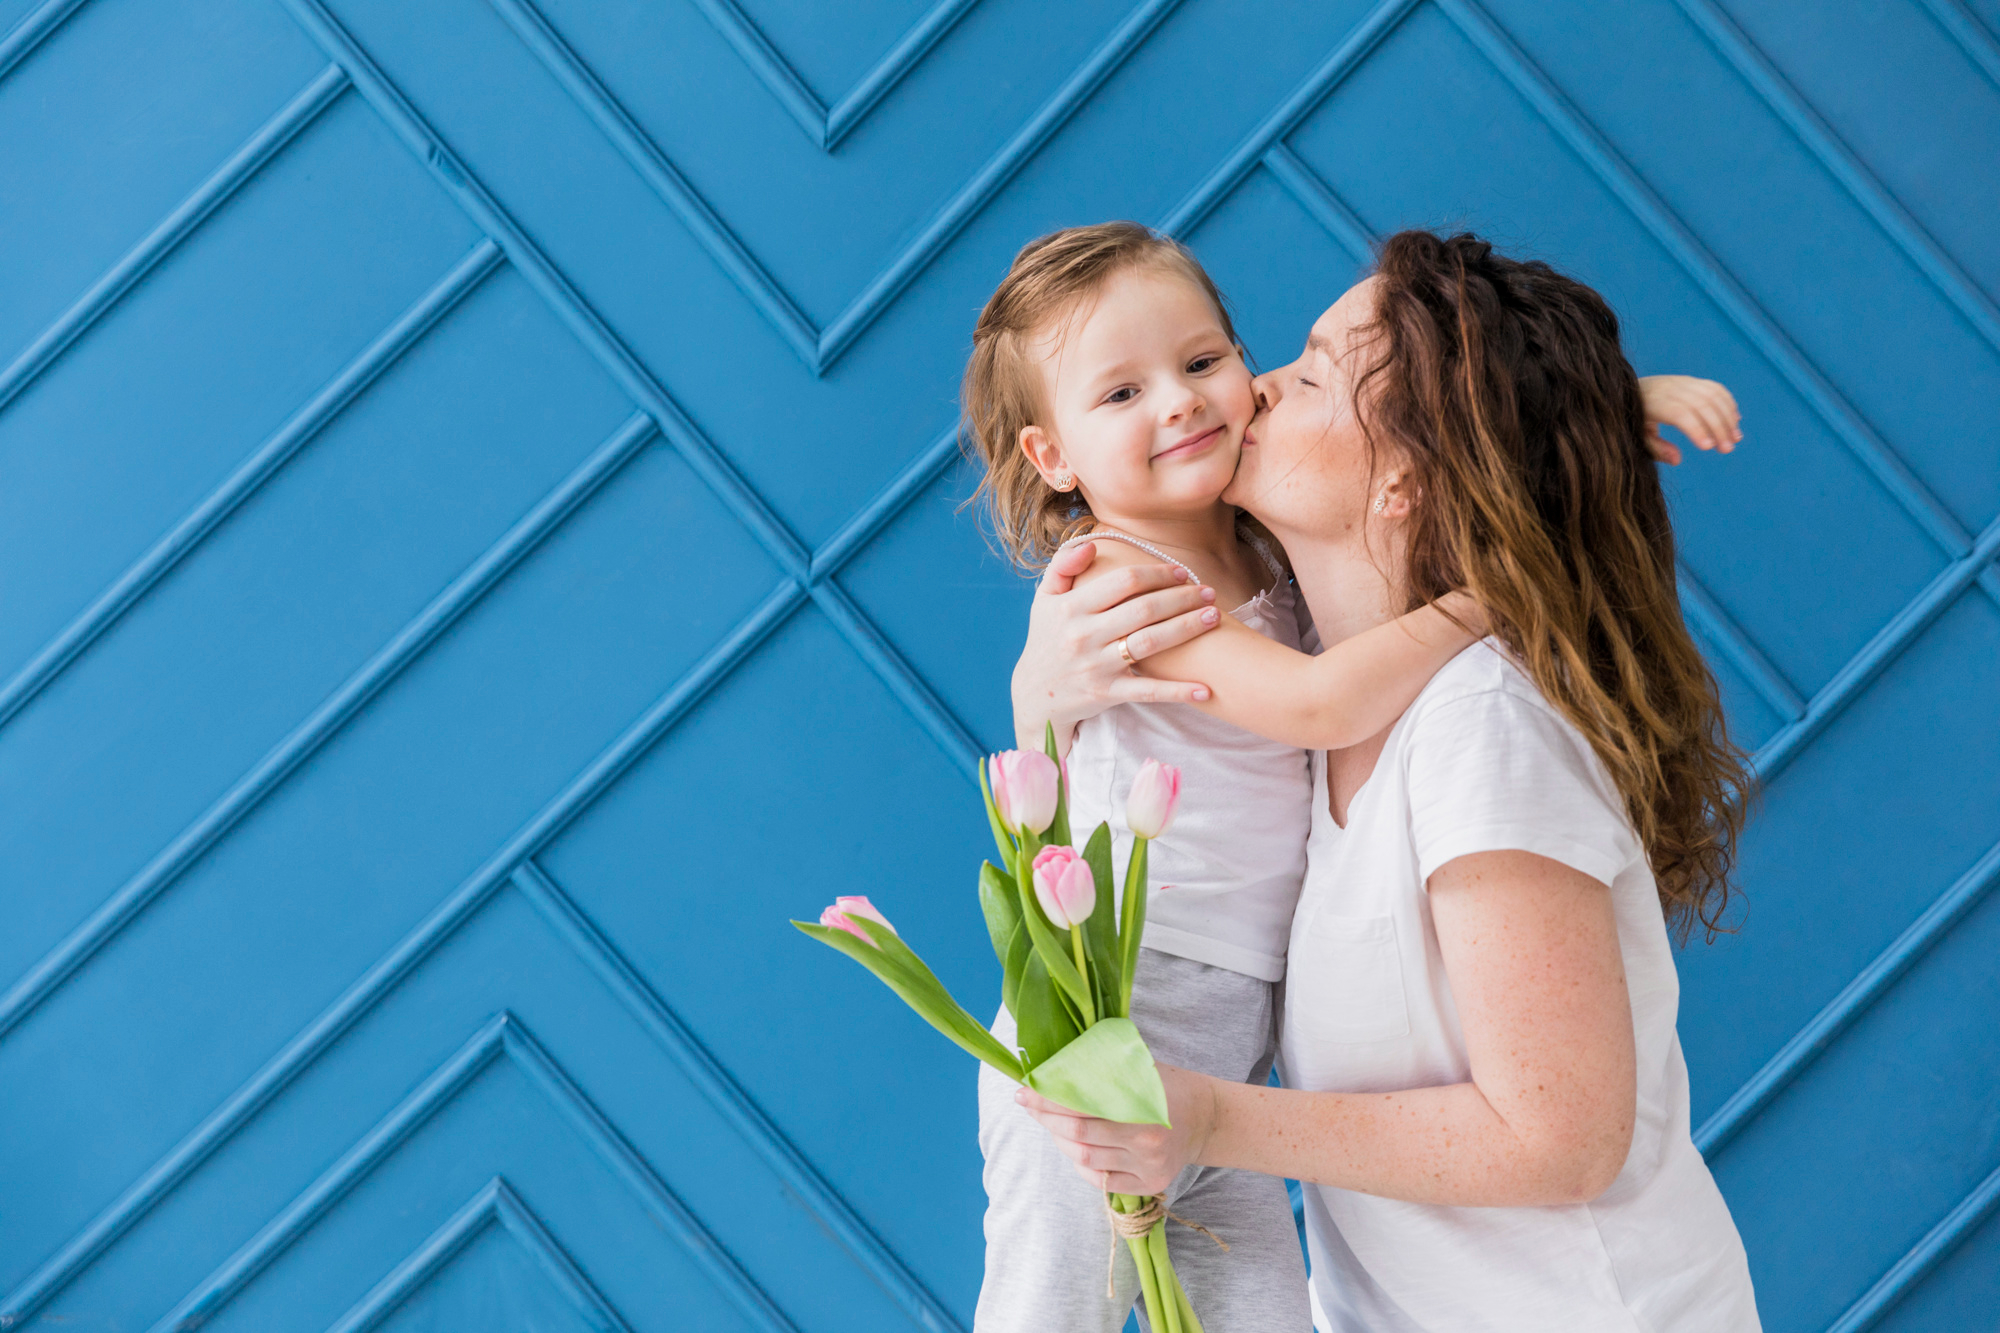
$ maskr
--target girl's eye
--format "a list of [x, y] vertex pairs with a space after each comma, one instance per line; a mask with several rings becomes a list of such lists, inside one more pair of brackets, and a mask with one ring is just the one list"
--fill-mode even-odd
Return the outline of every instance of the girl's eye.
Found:
[[1190, 363], [1187, 368], [1187, 373], [1198, 374], [1203, 372], [1217, 364], [1221, 358], [1214, 356], [1205, 356]]
[[1106, 403], [1121, 403], [1128, 400], [1136, 394], [1136, 390], [1130, 386], [1126, 386], [1113, 391], [1106, 399]]

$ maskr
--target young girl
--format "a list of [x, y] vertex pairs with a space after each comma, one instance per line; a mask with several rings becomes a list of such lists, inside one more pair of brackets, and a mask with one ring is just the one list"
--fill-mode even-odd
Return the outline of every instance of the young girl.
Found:
[[[1219, 498], [1233, 476], [1255, 406], [1250, 374], [1215, 286], [1187, 251], [1133, 223], [1113, 223], [1058, 232], [1024, 247], [980, 317], [963, 392], [969, 431], [987, 469], [982, 488], [999, 538], [1018, 562], [1033, 567], [1078, 541], [1096, 544], [1089, 580], [1127, 564], [1168, 561], [1235, 609], [1198, 642], [1210, 697], [1192, 706], [1113, 707], [1066, 736], [1071, 818], [1080, 836], [1106, 820], [1123, 857], [1131, 845], [1122, 810], [1133, 774], [1148, 757], [1181, 766], [1187, 792], [1175, 824], [1150, 850], [1154, 892], [1132, 998], [1132, 1017], [1160, 1061], [1233, 1081], [1263, 1082], [1274, 1053], [1275, 996], [1305, 866], [1313, 787], [1305, 749], [1343, 749], [1383, 730], [1407, 709], [1434, 673], [1485, 631], [1482, 617], [1457, 593], [1311, 657], [1302, 653], [1299, 602], [1277, 551]], [[999, 1075], [981, 1069], [980, 1141], [985, 1160], [987, 1260], [976, 1331], [1119, 1330], [1137, 1298], [1137, 1273], [1121, 1245], [1107, 1296], [1105, 1202], [1074, 1171]], [[1168, 1245], [1194, 1307], [1211, 1333], [1306, 1328], [1310, 1322], [1302, 1257], [1282, 1182], [1250, 1173], [1191, 1166], [1165, 1191], [1168, 1208], [1228, 1242], [1227, 1252], [1196, 1231], [1170, 1226]], [[1002, 1011], [994, 1031], [1011, 1042], [1011, 1017]]]

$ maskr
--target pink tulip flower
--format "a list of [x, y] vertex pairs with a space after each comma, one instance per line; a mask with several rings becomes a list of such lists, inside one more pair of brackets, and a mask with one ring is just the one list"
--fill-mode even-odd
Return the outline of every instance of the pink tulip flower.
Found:
[[1129, 793], [1126, 812], [1128, 825], [1136, 837], [1152, 839], [1162, 836], [1172, 822], [1179, 798], [1181, 774], [1178, 768], [1149, 758], [1140, 768]]
[[819, 925], [846, 931], [873, 947], [879, 947], [873, 938], [851, 918], [866, 918], [896, 933], [894, 927], [865, 896], [841, 896], [821, 913]]
[[1054, 821], [1058, 794], [1058, 770], [1056, 764], [1043, 753], [1025, 750], [1010, 750], [993, 755], [989, 763], [989, 777], [994, 798], [1003, 824], [1014, 832], [1024, 829], [1038, 834], [1047, 830]]
[[1033, 876], [1037, 900], [1053, 924], [1061, 930], [1082, 925], [1094, 910], [1096, 899], [1096, 884], [1090, 867], [1072, 847], [1058, 845], [1044, 848], [1033, 861]]

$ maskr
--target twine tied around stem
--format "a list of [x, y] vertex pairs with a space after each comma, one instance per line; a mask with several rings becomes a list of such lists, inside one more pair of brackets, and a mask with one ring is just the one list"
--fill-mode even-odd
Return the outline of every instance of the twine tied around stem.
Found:
[[1122, 1214], [1112, 1204], [1112, 1194], [1105, 1192], [1105, 1203], [1113, 1234], [1107, 1260], [1107, 1298], [1115, 1297], [1115, 1268], [1116, 1246], [1119, 1239], [1131, 1240], [1144, 1237], [1163, 1220], [1171, 1220], [1206, 1236], [1225, 1252], [1230, 1250], [1229, 1245], [1207, 1228], [1180, 1216], [1167, 1209], [1162, 1196], [1148, 1196], [1138, 1210]]

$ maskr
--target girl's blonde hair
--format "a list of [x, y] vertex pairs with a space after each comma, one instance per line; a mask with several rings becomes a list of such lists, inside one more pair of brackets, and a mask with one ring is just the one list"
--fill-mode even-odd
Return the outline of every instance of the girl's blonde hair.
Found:
[[962, 386], [962, 444], [984, 467], [976, 495], [1004, 552], [1018, 565], [1032, 569], [1045, 565], [1065, 539], [1091, 526], [1089, 508], [1079, 491], [1057, 492], [1046, 483], [1018, 446], [1021, 431], [1048, 418], [1043, 382], [1034, 360], [1033, 343], [1096, 294], [1115, 273], [1150, 266], [1197, 284], [1214, 306], [1224, 332], [1233, 345], [1238, 338], [1220, 292], [1195, 257], [1182, 245], [1135, 222], [1119, 221], [1056, 231], [1024, 245], [979, 317]]

